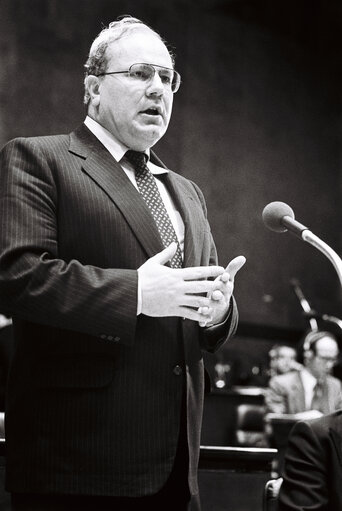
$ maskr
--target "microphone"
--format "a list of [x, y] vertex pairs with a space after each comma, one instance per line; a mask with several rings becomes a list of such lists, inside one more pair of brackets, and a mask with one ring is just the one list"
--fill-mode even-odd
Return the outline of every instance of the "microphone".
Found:
[[295, 216], [292, 208], [283, 202], [276, 201], [268, 204], [264, 209], [262, 215], [263, 220], [265, 225], [271, 230], [277, 232], [285, 232], [288, 230], [297, 236], [302, 238], [302, 232], [308, 229], [307, 227], [295, 220]]
[[288, 230], [304, 241], [310, 244], [323, 253], [330, 261], [333, 265], [338, 275], [341, 286], [342, 286], [342, 260], [333, 249], [313, 233], [305, 226], [295, 220], [295, 216], [292, 208], [285, 203], [277, 201], [268, 204], [263, 211], [262, 216], [265, 226], [271, 230], [277, 232], [285, 232]]

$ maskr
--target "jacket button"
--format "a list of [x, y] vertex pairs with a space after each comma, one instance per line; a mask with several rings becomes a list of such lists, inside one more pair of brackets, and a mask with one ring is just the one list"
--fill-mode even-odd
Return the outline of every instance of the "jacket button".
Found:
[[102, 339], [106, 339], [107, 338], [106, 334], [100, 334], [100, 338]]
[[114, 337], [114, 341], [117, 342], [121, 341], [120, 340], [120, 338], [121, 337], [118, 336]]
[[110, 341], [114, 340], [113, 339], [113, 336], [112, 335], [108, 335], [107, 339]]
[[173, 368], [173, 373], [178, 376], [180, 376], [182, 374], [183, 370], [181, 366], [177, 365]]

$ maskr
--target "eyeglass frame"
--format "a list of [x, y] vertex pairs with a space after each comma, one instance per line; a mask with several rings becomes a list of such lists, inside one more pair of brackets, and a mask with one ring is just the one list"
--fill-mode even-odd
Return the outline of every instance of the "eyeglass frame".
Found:
[[323, 362], [326, 363], [330, 363], [334, 365], [337, 365], [339, 358], [337, 354], [336, 357], [332, 357], [321, 355], [320, 355], [316, 353], [315, 356], [317, 358]]
[[174, 92], [172, 89], [172, 82], [171, 83], [170, 91], [174, 94], [178, 91], [181, 84], [181, 77], [180, 73], [175, 70], [175, 69], [153, 64], [138, 62], [140, 63], [135, 63], [130, 66], [128, 70], [122, 71], [105, 72], [95, 75], [93, 75], [97, 77], [109, 75], [120, 74], [130, 73], [131, 68], [136, 65], [143, 65], [148, 66], [153, 69], [153, 75], [152, 73], [151, 78], [152, 80], [156, 72], [156, 68], [159, 68], [168, 70], [172, 71], [175, 75], [179, 77], [178, 87]]

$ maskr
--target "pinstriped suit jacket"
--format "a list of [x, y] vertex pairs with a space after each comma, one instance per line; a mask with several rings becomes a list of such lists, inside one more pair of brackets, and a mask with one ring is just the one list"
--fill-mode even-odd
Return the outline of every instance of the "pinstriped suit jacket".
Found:
[[[225, 325], [201, 330], [195, 322], [173, 318], [154, 318], [141, 315], [137, 317], [137, 267], [164, 247], [145, 204], [119, 165], [86, 127], [82, 126], [69, 135], [17, 139], [7, 144], [1, 153], [0, 193], [1, 204], [0, 308], [13, 316], [16, 348], [9, 379], [6, 414], [7, 486], [8, 491], [137, 496], [154, 493], [164, 484], [171, 470], [177, 443], [183, 382], [186, 382], [188, 439], [190, 456], [189, 483], [192, 494], [197, 492], [196, 472], [199, 449], [203, 394], [203, 374], [202, 349], [214, 351], [235, 331], [237, 320], [235, 301]], [[208, 222], [202, 193], [195, 184], [171, 171], [166, 177], [166, 184], [181, 213], [185, 226], [185, 266], [216, 264], [217, 257]], [[182, 374], [173, 370], [178, 365], [183, 368]]]

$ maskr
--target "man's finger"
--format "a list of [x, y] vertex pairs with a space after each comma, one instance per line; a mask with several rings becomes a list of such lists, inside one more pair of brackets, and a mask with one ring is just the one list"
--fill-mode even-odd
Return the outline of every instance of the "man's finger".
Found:
[[223, 294], [220, 290], [216, 290], [212, 293], [211, 297], [213, 300], [218, 301], [222, 299], [223, 298]]
[[237, 256], [231, 261], [230, 262], [225, 270], [229, 273], [229, 277], [231, 281], [233, 281], [237, 273], [242, 267], [245, 263], [247, 259], [243, 256]]
[[201, 266], [199, 267], [194, 267], [184, 268], [178, 271], [182, 271], [183, 279], [186, 281], [205, 279], [209, 278], [214, 277], [214, 278], [219, 276], [224, 273], [224, 268], [220, 266]]
[[163, 265], [167, 263], [175, 255], [177, 248], [177, 244], [176, 242], [172, 242], [169, 246], [149, 259], [148, 261]]

